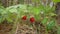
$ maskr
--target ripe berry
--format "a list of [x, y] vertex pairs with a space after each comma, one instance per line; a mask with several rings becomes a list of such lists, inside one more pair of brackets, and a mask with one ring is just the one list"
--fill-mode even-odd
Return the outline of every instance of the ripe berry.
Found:
[[26, 20], [27, 18], [27, 16], [23, 16], [22, 19], [22, 20]]
[[35, 21], [34, 17], [31, 17], [30, 20], [30, 22], [34, 23], [33, 22]]

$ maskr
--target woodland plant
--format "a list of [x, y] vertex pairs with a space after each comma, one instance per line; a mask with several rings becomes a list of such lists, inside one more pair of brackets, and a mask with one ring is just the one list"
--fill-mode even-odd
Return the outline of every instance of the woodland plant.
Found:
[[[14, 34], [14, 33], [16, 34], [18, 29], [18, 25], [20, 25], [21, 23], [20, 21], [26, 21], [26, 22], [29, 22], [30, 25], [32, 25], [32, 27], [35, 27], [37, 30], [41, 30], [41, 25], [39, 25], [37, 23], [38, 27], [36, 27], [36, 20], [38, 22], [39, 21], [39, 23], [41, 23], [46, 28], [45, 31], [46, 31], [46, 34], [48, 34], [48, 30], [50, 30], [53, 29], [56, 26], [56, 22], [54, 16], [56, 16], [56, 14], [54, 12], [55, 11], [55, 6], [50, 7], [50, 5], [44, 6], [44, 5], [42, 5], [41, 2], [40, 5], [38, 7], [30, 6], [30, 5], [21, 5], [20, 3], [19, 5], [11, 6], [6, 8], [2, 8], [2, 7], [0, 7], [0, 23], [2, 23], [4, 20], [7, 20], [7, 22], [9, 22], [9, 23], [15, 23], [13, 24], [13, 30], [12, 31], [15, 31], [11, 33]], [[20, 24], [19, 24], [20, 23]], [[40, 27], [39, 27], [40, 26]], [[15, 29], [14, 29], [15, 28]]]
[[[42, 23], [45, 27], [47, 32], [47, 28], [49, 30], [52, 29], [55, 26], [55, 18], [52, 17], [52, 16], [55, 16], [55, 14], [54, 14], [54, 9], [56, 8], [53, 6], [53, 7], [51, 7], [48, 5], [45, 7], [41, 4], [39, 7], [32, 7], [32, 6], [28, 6], [27, 5], [25, 6], [25, 5], [21, 5], [21, 6], [19, 5], [8, 7], [6, 9], [7, 14], [6, 14], [7, 17], [6, 18], [7, 21], [9, 21], [9, 22], [14, 22], [15, 24], [14, 26], [16, 27], [16, 24], [18, 27], [17, 22], [19, 24], [20, 21], [19, 21], [19, 18], [21, 20], [21, 17], [23, 20], [27, 20], [28, 19], [29, 20], [30, 19], [30, 23], [32, 23], [33, 27], [34, 27], [39, 30], [40, 29], [40, 27], [37, 27], [35, 26], [35, 21], [38, 21], [38, 20], [42, 22], [39, 22]], [[26, 16], [23, 16], [23, 15], [26, 15]], [[23, 6], [21, 7], [21, 6]], [[23, 17], [22, 16], [23, 16]], [[38, 24], [37, 24], [38, 25]], [[18, 28], [17, 29], [18, 29]]]

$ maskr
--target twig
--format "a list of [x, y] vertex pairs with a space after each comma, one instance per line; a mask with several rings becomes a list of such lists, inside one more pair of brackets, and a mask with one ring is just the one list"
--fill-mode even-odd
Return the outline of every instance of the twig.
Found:
[[19, 24], [18, 22], [15, 34], [17, 34], [18, 28], [19, 30]]

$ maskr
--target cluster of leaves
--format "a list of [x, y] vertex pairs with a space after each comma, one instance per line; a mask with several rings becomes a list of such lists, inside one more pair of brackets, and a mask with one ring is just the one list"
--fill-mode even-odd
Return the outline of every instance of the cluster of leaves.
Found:
[[[0, 8], [0, 23], [1, 23], [5, 20], [6, 20], [11, 23], [12, 21], [13, 23], [16, 19], [18, 22], [17, 18], [20, 19], [22, 19], [20, 18], [24, 15], [27, 15], [29, 19], [32, 15], [34, 17], [37, 22], [38, 20], [41, 21], [42, 24], [47, 26], [47, 28], [52, 28], [55, 24], [55, 22], [53, 18], [51, 17], [54, 16], [55, 16], [54, 11], [55, 7], [50, 7], [49, 5], [47, 6], [46, 7], [41, 4], [39, 7], [35, 7], [26, 5], [18, 5], [12, 6], [5, 8]], [[31, 20], [30, 19], [30, 21], [31, 21]]]
[[[58, 25], [56, 25], [58, 29], [57, 32], [57, 34], [60, 34], [60, 26]], [[60, 0], [53, 0], [53, 2], [58, 3], [60, 2]]]
[[38, 7], [32, 7], [30, 10], [30, 14], [31, 12], [34, 16], [36, 20], [37, 21], [41, 21], [42, 24], [46, 26], [47, 26], [48, 29], [53, 28], [51, 27], [55, 26], [55, 18], [51, 17], [54, 16], [56, 16], [55, 12], [54, 14], [55, 9], [54, 5], [53, 7], [50, 7], [49, 5], [45, 7], [46, 6], [41, 5]]
[[[8, 22], [14, 22], [14, 20], [16, 20], [16, 18], [20, 18], [20, 15], [25, 13], [22, 13], [24, 11], [26, 10], [26, 6], [24, 5], [11, 6], [12, 7], [2, 8], [2, 7], [0, 7], [0, 23], [2, 23], [4, 20], [7, 20]], [[21, 14], [20, 13], [21, 13]], [[1, 21], [2, 20], [2, 21]]]
[[[26, 16], [27, 16], [28, 19], [30, 19], [31, 22], [33, 22], [33, 21], [41, 21], [41, 23], [45, 26], [46, 26], [47, 29], [49, 30], [52, 29], [55, 26], [56, 22], [55, 22], [55, 18], [52, 17], [57, 15], [54, 12], [55, 11], [55, 6], [52, 7], [50, 7], [50, 5], [44, 6], [44, 5], [40, 4], [40, 6], [37, 7], [31, 6], [30, 5], [15, 5], [15, 6], [10, 6], [10, 7], [4, 8], [4, 7], [0, 6], [0, 23], [2, 23], [4, 20], [7, 20], [9, 23], [12, 23], [13, 22], [14, 23], [15, 21], [18, 21], [18, 19], [21, 19], [21, 16], [23, 20], [26, 20]], [[60, 2], [60, 0], [53, 0], [54, 2]], [[26, 15], [25, 17], [22, 17], [22, 16]], [[31, 18], [31, 16], [34, 18]], [[40, 1], [40, 0], [37, 0]], [[59, 30], [60, 28], [58, 29]], [[19, 18], [17, 19], [17, 18]], [[58, 32], [59, 32], [59, 31]]]

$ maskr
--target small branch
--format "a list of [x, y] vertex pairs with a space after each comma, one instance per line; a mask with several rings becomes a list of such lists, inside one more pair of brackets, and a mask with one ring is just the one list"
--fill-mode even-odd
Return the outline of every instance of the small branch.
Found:
[[19, 24], [18, 22], [15, 34], [17, 34], [18, 28], [19, 30]]

